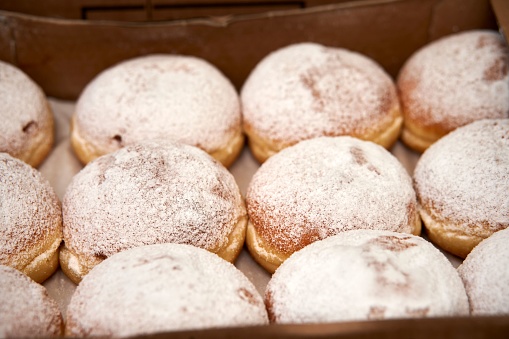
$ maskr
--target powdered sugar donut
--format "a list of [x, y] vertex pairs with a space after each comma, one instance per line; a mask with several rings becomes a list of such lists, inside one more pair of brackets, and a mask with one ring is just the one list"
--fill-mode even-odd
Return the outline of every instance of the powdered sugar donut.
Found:
[[63, 331], [63, 322], [61, 314], [57, 304], [54, 300], [50, 298], [45, 288], [32, 280], [24, 274], [13, 268], [4, 265], [0, 265], [0, 293], [1, 297], [0, 308], [0, 337], [5, 338], [50, 337], [60, 336]]
[[216, 255], [196, 247], [179, 244], [159, 244], [139, 247], [115, 254], [94, 268], [81, 282], [72, 298], [67, 310], [66, 334], [73, 337], [82, 336], [121, 337], [180, 330], [236, 326], [261, 325], [268, 323], [267, 315], [262, 298], [246, 277], [236, 268]]
[[442, 248], [456, 255], [464, 258], [480, 242], [495, 232], [509, 227], [509, 119], [488, 119], [474, 122], [455, 130], [431, 146], [419, 159], [414, 172], [415, 187], [419, 204], [419, 211], [430, 240]]
[[463, 316], [469, 314], [468, 301], [463, 284], [455, 269], [443, 254], [423, 238], [411, 235], [386, 231], [356, 230], [342, 233], [314, 243], [295, 253], [279, 267], [267, 286], [265, 297], [271, 323], [319, 323], [343, 321], [446, 316]]
[[211, 251], [229, 261], [234, 261], [243, 246], [247, 221], [245, 206], [235, 179], [222, 165], [200, 149], [192, 146], [161, 140], [155, 140], [129, 146], [94, 160], [72, 179], [63, 199], [64, 246], [60, 252], [61, 269], [75, 282], [79, 282], [89, 270], [106, 258], [120, 251], [138, 246], [166, 242], [191, 244]]
[[476, 30], [460, 33], [442, 38], [425, 46], [414, 54], [402, 68], [397, 82], [404, 116], [404, 124], [402, 139], [409, 147], [422, 152], [434, 142], [456, 128], [480, 119], [491, 118], [509, 118], [509, 50], [501, 35], [493, 31]]
[[249, 250], [256, 261], [270, 272], [274, 272], [277, 267], [294, 252], [313, 242], [346, 230], [359, 229], [381, 229], [407, 233], [420, 234], [421, 225], [417, 210], [417, 203], [410, 176], [394, 156], [377, 144], [346, 136], [331, 138], [326, 137], [303, 141], [282, 151], [265, 162], [254, 175], [247, 190], [246, 201], [249, 218], [246, 242]]
[[475, 247], [458, 268], [458, 271], [464, 283], [467, 294], [469, 298], [471, 314], [475, 316], [488, 315], [494, 315], [509, 314], [509, 269], [509, 229], [505, 229], [495, 233]]
[[49, 182], [36, 170], [27, 164], [5, 153], [0, 153], [0, 264], [9, 266], [18, 269], [36, 281], [41, 282], [48, 278], [58, 267], [58, 252], [62, 237], [62, 219], [60, 202]]
[[9, 64], [0, 61], [0, 152], [6, 152], [36, 168], [46, 157], [52, 148], [54, 136], [53, 121], [53, 115], [44, 93], [38, 85], [19, 69]]
[[241, 115], [238, 95], [232, 84], [212, 65], [201, 59], [188, 56], [164, 55], [152, 55], [128, 60], [106, 70], [97, 76], [85, 89], [78, 100], [73, 120], [71, 141], [78, 158], [85, 164], [99, 156], [115, 151], [124, 146], [150, 139], [162, 138], [189, 144], [203, 149], [226, 166], [232, 164], [243, 147], [244, 140], [241, 128]]
[[348, 135], [375, 142], [387, 148], [391, 146], [398, 138], [402, 120], [395, 84], [385, 71], [373, 61], [360, 54], [337, 48], [332, 48], [310, 43], [302, 43], [285, 47], [270, 54], [259, 63], [249, 76], [241, 91], [244, 130], [248, 136], [251, 150], [255, 157], [261, 162], [284, 148], [295, 144], [300, 141], [317, 137]]

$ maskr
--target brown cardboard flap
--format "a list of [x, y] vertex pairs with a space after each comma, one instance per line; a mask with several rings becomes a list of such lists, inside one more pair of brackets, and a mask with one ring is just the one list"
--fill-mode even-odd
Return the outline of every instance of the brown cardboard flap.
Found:
[[497, 20], [500, 32], [504, 35], [506, 41], [509, 41], [509, 1], [505, 0], [491, 0], [491, 3], [496, 16], [496, 20]]
[[306, 41], [347, 48], [365, 54], [378, 62], [394, 77], [403, 63], [414, 51], [429, 41], [453, 32], [476, 28], [497, 28], [488, 0], [466, 0], [456, 7], [460, 0], [400, 0], [370, 1], [357, 1], [298, 9], [203, 19], [168, 21], [157, 23], [130, 23], [114, 21], [92, 21], [45, 18], [11, 12], [0, 11], [0, 32], [12, 32], [1, 36], [0, 46], [11, 46], [10, 55], [0, 54], [0, 58], [14, 63], [41, 85], [48, 95], [60, 98], [73, 99], [77, 98], [86, 84], [102, 70], [125, 59], [153, 53], [171, 53], [197, 56], [205, 59], [217, 66], [239, 88], [256, 63], [273, 50], [294, 43]]
[[0, 17], [0, 60], [8, 62], [12, 64], [16, 64], [15, 54], [15, 40], [12, 35], [13, 33], [11, 28], [9, 24], [10, 19], [6, 17]]
[[285, 338], [390, 338], [434, 339], [491, 338], [506, 338], [509, 331], [509, 317], [471, 317], [457, 318], [450, 318], [402, 319], [375, 321], [369, 321], [304, 325], [276, 325], [253, 327], [223, 329], [201, 330], [156, 334], [141, 337], [146, 339], [175, 338]]
[[183, 19], [221, 15], [229, 15], [258, 13], [284, 9], [313, 7], [328, 4], [356, 1], [360, 0], [223, 0], [219, 1], [215, 0], [102, 0], [46, 0], [42, 2], [35, 2], [31, 0], [3, 0], [0, 5], [0, 9], [8, 11], [29, 14], [37, 16], [58, 18], [92, 20], [148, 21]]

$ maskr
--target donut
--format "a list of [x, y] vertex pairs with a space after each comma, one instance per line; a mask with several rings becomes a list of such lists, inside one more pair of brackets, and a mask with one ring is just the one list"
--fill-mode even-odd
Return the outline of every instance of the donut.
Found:
[[55, 272], [58, 267], [58, 259], [59, 247], [62, 240], [62, 219], [60, 202], [49, 182], [36, 170], [27, 164], [5, 153], [0, 153], [0, 264], [12, 267], [21, 271], [37, 282], [42, 282]]
[[509, 50], [501, 35], [497, 32], [485, 30], [474, 30], [446, 36], [423, 47], [412, 55], [402, 68], [397, 80], [397, 86], [400, 97], [404, 119], [404, 125], [401, 137], [402, 141], [413, 150], [422, 152], [439, 139], [451, 131], [474, 121], [489, 118], [509, 118]]
[[197, 247], [181, 244], [154, 244], [135, 248], [115, 254], [92, 269], [78, 286], [67, 308], [66, 335], [73, 337], [93, 336], [106, 337], [126, 337], [182, 330], [238, 326], [263, 325], [268, 323], [267, 313], [262, 298], [248, 279], [235, 266], [212, 253]]
[[39, 166], [51, 150], [54, 138], [54, 127], [53, 114], [44, 93], [37, 84], [19, 69], [7, 63], [0, 61], [0, 141], [0, 152], [5, 152], [35, 167]]
[[248, 187], [246, 201], [249, 220], [247, 229], [246, 244], [253, 258], [269, 272], [274, 272], [279, 265], [294, 252], [316, 241], [346, 230], [361, 229], [378, 229], [395, 231], [420, 235], [421, 224], [417, 211], [417, 204], [411, 178], [398, 160], [382, 147], [374, 143], [346, 136], [341, 137], [323, 137], [303, 141], [280, 152], [267, 160], [254, 175]]
[[295, 253], [279, 267], [269, 282], [265, 294], [265, 301], [271, 323], [281, 324], [296, 323], [321, 323], [398, 318], [412, 318], [458, 316], [469, 315], [468, 299], [462, 282], [455, 269], [444, 255], [430, 243], [421, 237], [389, 231], [361, 230], [351, 230], [316, 242]]
[[312, 43], [299, 43], [276, 50], [263, 59], [250, 74], [241, 91], [241, 99], [243, 114], [243, 128], [248, 137], [249, 146], [255, 158], [261, 162], [276, 153], [303, 140], [324, 136], [338, 136], [347, 135], [374, 142], [388, 148], [398, 139], [403, 119], [394, 82], [384, 70], [372, 60], [360, 54], [339, 48], [327, 47]]
[[9, 266], [0, 265], [0, 293], [2, 301], [0, 303], [0, 338], [7, 338], [52, 337], [60, 336], [63, 332], [64, 327], [61, 313], [57, 304], [48, 294], [46, 289], [21, 272]]
[[509, 264], [509, 229], [505, 229], [495, 233], [477, 245], [469, 254], [463, 262], [458, 268], [458, 272], [464, 283], [469, 300], [471, 313], [473, 316], [496, 315], [509, 315], [509, 272], [507, 268]]
[[78, 99], [72, 121], [71, 143], [78, 158], [85, 164], [100, 156], [117, 150], [122, 147], [149, 139], [166, 139], [192, 145], [202, 149], [226, 166], [231, 166], [243, 147], [244, 139], [241, 124], [241, 114], [238, 94], [229, 80], [212, 65], [204, 60], [189, 56], [167, 55], [150, 55], [124, 61], [102, 72], [88, 84]]
[[457, 129], [435, 143], [424, 152], [417, 163], [414, 173], [414, 183], [419, 206], [419, 211], [429, 239], [439, 247], [457, 256], [464, 258], [478, 243], [492, 234], [509, 226], [509, 119], [486, 119], [477, 121]]
[[96, 265], [113, 254], [137, 246], [168, 242], [194, 245], [216, 253], [226, 260], [233, 262], [243, 247], [247, 220], [244, 202], [234, 178], [220, 163], [203, 151], [193, 146], [165, 140], [152, 140], [124, 147], [115, 152], [102, 156], [91, 162], [73, 178], [66, 191], [62, 202], [64, 245], [60, 253], [61, 268], [76, 284]]

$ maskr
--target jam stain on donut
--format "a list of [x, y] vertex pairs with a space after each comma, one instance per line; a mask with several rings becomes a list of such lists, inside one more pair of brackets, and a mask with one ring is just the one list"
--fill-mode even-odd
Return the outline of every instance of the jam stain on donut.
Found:
[[37, 131], [37, 124], [36, 122], [32, 120], [33, 121], [29, 121], [22, 129], [23, 132], [28, 134], [32, 134], [36, 129]]
[[122, 138], [121, 136], [117, 134], [118, 135], [113, 136], [113, 138], [112, 139], [116, 141], [121, 147], [122, 145], [123, 147]]

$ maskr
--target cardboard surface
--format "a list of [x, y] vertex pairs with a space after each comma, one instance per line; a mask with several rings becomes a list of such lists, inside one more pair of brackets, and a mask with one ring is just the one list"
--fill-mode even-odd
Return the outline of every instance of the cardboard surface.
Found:
[[[16, 65], [39, 83], [48, 95], [59, 98], [76, 99], [89, 81], [101, 71], [123, 60], [146, 54], [165, 53], [192, 55], [203, 58], [215, 65], [239, 88], [255, 65], [271, 51], [290, 44], [307, 41], [346, 48], [365, 54], [380, 63], [394, 77], [406, 59], [416, 50], [428, 42], [451, 33], [474, 28], [497, 28], [488, 0], [368, 0], [344, 2], [311, 7], [250, 14], [219, 16], [201, 19], [148, 22], [92, 21], [60, 19], [34, 16], [0, 10], [0, 47], [11, 46], [0, 51], [0, 58]], [[0, 5], [0, 9], [11, 7]]]

